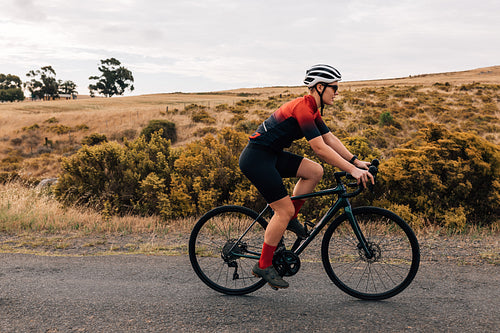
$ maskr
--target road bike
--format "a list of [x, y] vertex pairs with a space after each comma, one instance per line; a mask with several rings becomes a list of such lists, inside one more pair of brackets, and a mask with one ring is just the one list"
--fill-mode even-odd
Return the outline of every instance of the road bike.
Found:
[[[281, 276], [293, 276], [299, 271], [301, 264], [299, 256], [329, 223], [321, 241], [321, 259], [326, 273], [336, 286], [349, 295], [363, 300], [381, 300], [395, 296], [409, 286], [418, 271], [420, 259], [420, 251], [418, 241], [411, 227], [400, 217], [391, 211], [378, 207], [366, 206], [353, 208], [349, 200], [362, 192], [363, 186], [347, 179], [353, 179], [347, 172], [336, 172], [334, 175], [337, 185], [332, 188], [294, 197], [291, 199], [304, 199], [326, 196], [337, 196], [336, 200], [316, 224], [306, 222], [308, 237], [302, 238], [295, 235], [293, 243], [287, 244], [290, 240], [283, 237], [273, 257], [273, 265]], [[211, 209], [199, 219], [192, 230], [189, 241], [189, 256], [193, 269], [201, 280], [212, 289], [225, 294], [234, 295], [244, 295], [257, 290], [265, 285], [266, 281], [251, 274], [252, 267], [259, 258], [267, 222], [264, 217], [266, 212], [273, 210], [268, 205], [259, 213], [242, 206], [228, 205]], [[373, 160], [369, 170], [375, 177], [378, 171], [379, 160]]]

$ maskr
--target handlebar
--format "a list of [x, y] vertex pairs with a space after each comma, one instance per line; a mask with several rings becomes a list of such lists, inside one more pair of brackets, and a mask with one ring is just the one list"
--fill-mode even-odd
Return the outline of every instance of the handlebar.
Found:
[[[373, 159], [368, 170], [373, 176], [376, 181], [376, 176], [378, 172], [378, 167], [380, 163], [378, 159]], [[355, 191], [347, 194], [345, 197], [353, 197], [359, 194], [364, 188], [363, 184], [361, 182], [360, 184], [354, 183], [348, 183], [347, 186], [352, 187], [357, 187], [359, 188]], [[344, 171], [340, 171], [342, 172], [335, 172], [334, 174], [337, 184], [342, 184], [341, 178], [345, 177], [349, 179], [356, 179], [353, 177], [348, 173]], [[374, 191], [373, 190], [374, 185], [370, 183], [368, 187], [370, 191]]]

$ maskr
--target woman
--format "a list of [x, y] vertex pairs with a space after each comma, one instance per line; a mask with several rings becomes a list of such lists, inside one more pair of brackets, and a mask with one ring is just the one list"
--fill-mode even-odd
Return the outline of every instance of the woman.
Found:
[[332, 66], [320, 64], [307, 69], [304, 82], [309, 89], [309, 94], [291, 101], [283, 105], [259, 126], [256, 132], [250, 137], [249, 142], [241, 154], [239, 162], [241, 170], [256, 187], [274, 211], [273, 215], [265, 231], [263, 248], [259, 262], [252, 269], [253, 275], [264, 278], [273, 288], [286, 288], [290, 285], [278, 275], [272, 264], [272, 259], [278, 244], [287, 228], [303, 238], [307, 236], [304, 227], [295, 219], [304, 202], [303, 200], [291, 201], [281, 178], [294, 177], [299, 178], [293, 192], [293, 196], [311, 193], [322, 177], [323, 169], [321, 165], [309, 159], [284, 151], [295, 140], [305, 137], [318, 157], [327, 163], [348, 172], [365, 186], [368, 181], [374, 182], [373, 176], [367, 171], [369, 163], [358, 160], [356, 155], [349, 152], [337, 137], [332, 134], [321, 118], [325, 104], [331, 106], [338, 92], [338, 83], [341, 79], [340, 73]]

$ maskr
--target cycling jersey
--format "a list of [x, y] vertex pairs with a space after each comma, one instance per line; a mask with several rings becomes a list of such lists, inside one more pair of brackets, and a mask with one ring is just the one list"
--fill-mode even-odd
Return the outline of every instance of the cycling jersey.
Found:
[[290, 146], [292, 142], [303, 137], [309, 140], [329, 132], [329, 129], [323, 121], [317, 107], [314, 97], [310, 95], [306, 95], [284, 104], [260, 125], [257, 130], [250, 138], [250, 143], [266, 146], [277, 151], [281, 150]]

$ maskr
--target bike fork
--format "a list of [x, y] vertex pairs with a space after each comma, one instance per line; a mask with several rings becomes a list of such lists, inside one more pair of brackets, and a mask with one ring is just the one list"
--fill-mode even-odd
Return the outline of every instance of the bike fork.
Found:
[[358, 245], [358, 249], [362, 250], [365, 252], [367, 259], [372, 259], [373, 255], [372, 251], [368, 248], [368, 243], [362, 232], [356, 219], [353, 213], [352, 214], [352, 209], [350, 205], [347, 205], [344, 209], [348, 216], [349, 221], [355, 235], [358, 240], [359, 244]]

